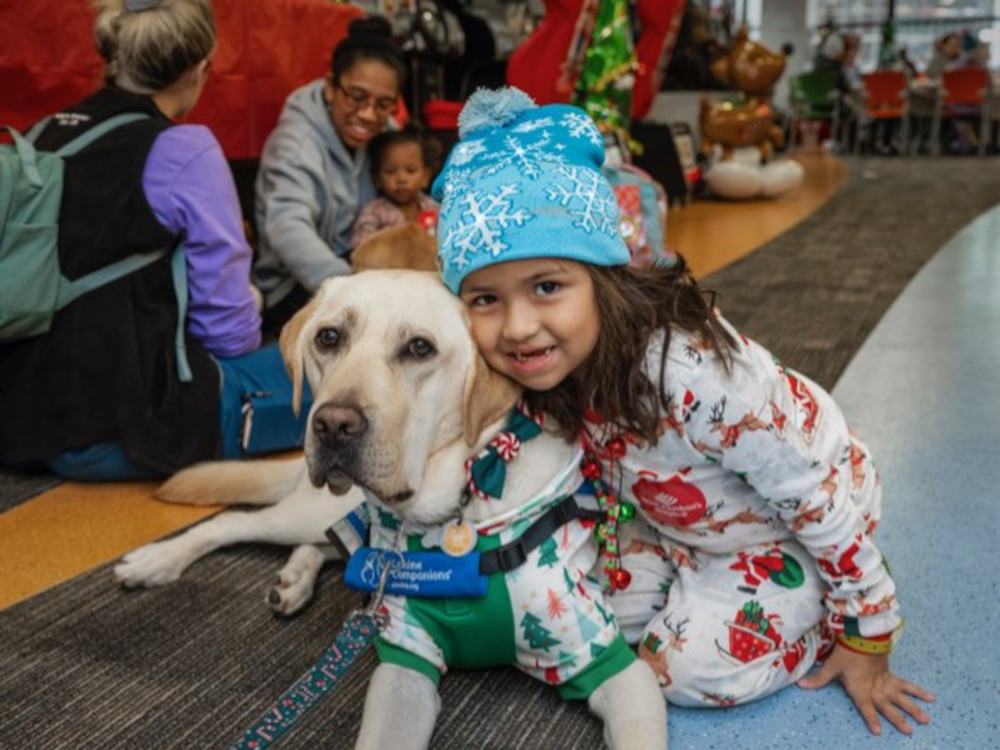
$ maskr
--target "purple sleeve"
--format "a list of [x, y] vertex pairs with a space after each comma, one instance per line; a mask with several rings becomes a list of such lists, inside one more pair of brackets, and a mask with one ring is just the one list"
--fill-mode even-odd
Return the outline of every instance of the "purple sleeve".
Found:
[[165, 130], [156, 139], [145, 164], [143, 179], [144, 192], [155, 215], [163, 226], [182, 238], [186, 257], [189, 291], [188, 329], [213, 355], [225, 358], [240, 355], [258, 348], [261, 340], [260, 318], [250, 286], [251, 250], [245, 238], [238, 199], [230, 170], [217, 141], [206, 126], [180, 125]]

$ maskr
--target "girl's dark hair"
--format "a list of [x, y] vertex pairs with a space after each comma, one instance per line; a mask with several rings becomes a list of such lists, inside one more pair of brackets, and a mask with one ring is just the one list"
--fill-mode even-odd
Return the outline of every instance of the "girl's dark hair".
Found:
[[[566, 439], [576, 439], [583, 426], [585, 408], [592, 409], [617, 428], [623, 429], [653, 445], [658, 439], [660, 417], [668, 402], [664, 379], [672, 326], [699, 334], [705, 343], [715, 349], [728, 365], [735, 340], [719, 323], [714, 312], [715, 292], [702, 290], [690, 273], [686, 261], [679, 256], [674, 265], [639, 268], [627, 266], [603, 267], [588, 265], [600, 318], [600, 331], [597, 343], [585, 368], [553, 389], [544, 392], [528, 391], [525, 396], [532, 408], [552, 414]], [[645, 366], [650, 337], [662, 331], [663, 339], [659, 383], [650, 382]]]
[[401, 50], [393, 40], [391, 34], [391, 26], [388, 20], [381, 16], [375, 15], [354, 19], [348, 27], [348, 36], [337, 45], [332, 53], [331, 66], [333, 82], [338, 83], [342, 75], [349, 70], [360, 60], [377, 60], [394, 70], [401, 90], [406, 77], [406, 63]]
[[438, 171], [441, 159], [441, 148], [437, 140], [424, 134], [421, 130], [411, 123], [400, 130], [390, 130], [384, 131], [371, 140], [368, 146], [368, 151], [372, 176], [377, 179], [386, 152], [391, 146], [407, 143], [417, 144], [420, 148], [423, 162], [432, 174]]

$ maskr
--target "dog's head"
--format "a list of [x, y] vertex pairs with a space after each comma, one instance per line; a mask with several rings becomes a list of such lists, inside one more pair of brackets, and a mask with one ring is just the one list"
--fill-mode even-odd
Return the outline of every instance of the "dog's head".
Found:
[[305, 450], [311, 480], [317, 487], [326, 484], [335, 492], [344, 492], [353, 482], [369, 490], [387, 504], [403, 503], [421, 489], [429, 457], [458, 441], [472, 447], [486, 427], [501, 418], [515, 403], [520, 391], [515, 384], [489, 369], [474, 345], [462, 302], [448, 291], [436, 274], [412, 271], [371, 271], [327, 280], [306, 307], [296, 314], [281, 332], [280, 347], [293, 383], [295, 411], [299, 410], [304, 378], [315, 397], [307, 425]]

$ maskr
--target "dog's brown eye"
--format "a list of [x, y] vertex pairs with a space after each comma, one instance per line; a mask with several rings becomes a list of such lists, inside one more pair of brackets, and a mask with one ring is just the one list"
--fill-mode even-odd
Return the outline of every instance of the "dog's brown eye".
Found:
[[339, 345], [341, 336], [339, 331], [335, 328], [322, 328], [317, 333], [315, 339], [317, 346], [324, 349], [334, 349]]
[[421, 338], [415, 338], [408, 343], [406, 349], [406, 353], [412, 357], [421, 359], [426, 358], [435, 353], [433, 345], [425, 339]]

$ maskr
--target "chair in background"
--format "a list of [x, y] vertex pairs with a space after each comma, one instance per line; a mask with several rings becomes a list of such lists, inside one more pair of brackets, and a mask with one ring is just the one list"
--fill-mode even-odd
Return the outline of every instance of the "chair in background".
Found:
[[909, 145], [909, 122], [908, 81], [906, 75], [901, 71], [886, 70], [869, 73], [863, 76], [862, 102], [859, 115], [858, 131], [855, 139], [854, 148], [855, 154], [860, 153], [863, 142], [867, 143], [870, 150], [874, 151], [876, 130], [881, 125], [884, 142], [888, 143], [889, 129], [894, 121], [899, 121], [900, 133], [900, 153], [907, 153]]
[[933, 155], [939, 155], [941, 150], [941, 127], [942, 121], [948, 120], [954, 123], [965, 121], [970, 117], [977, 118], [979, 126], [977, 152], [980, 156], [985, 154], [989, 135], [990, 121], [989, 105], [990, 97], [990, 78], [988, 70], [979, 68], [964, 68], [943, 71], [940, 88], [937, 93], [931, 136], [931, 146]]
[[807, 71], [793, 76], [789, 80], [789, 99], [792, 116], [789, 140], [789, 147], [802, 143], [801, 129], [805, 123], [829, 123], [830, 138], [836, 140], [839, 134], [840, 102], [840, 95], [835, 74], [827, 71]]

